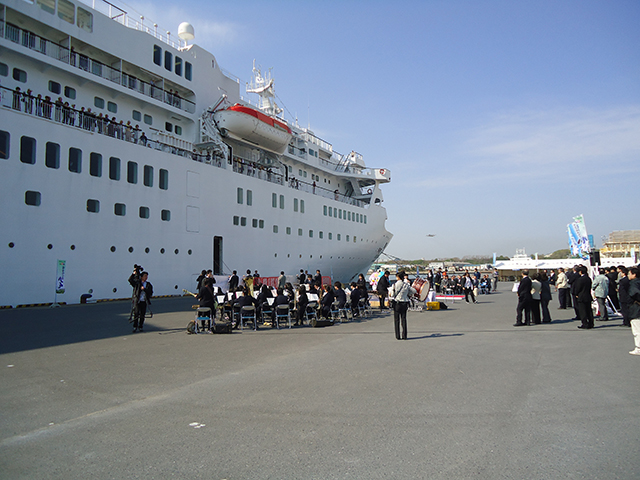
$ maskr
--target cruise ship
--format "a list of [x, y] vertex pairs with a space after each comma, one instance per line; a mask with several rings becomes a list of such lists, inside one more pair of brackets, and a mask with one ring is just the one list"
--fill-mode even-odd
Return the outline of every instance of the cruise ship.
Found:
[[204, 268], [212, 268], [216, 276], [257, 269], [262, 276], [295, 275], [302, 268], [345, 282], [367, 269], [393, 238], [384, 226], [387, 216], [380, 187], [392, 179], [388, 168], [367, 168], [360, 153], [339, 154], [330, 143], [285, 117], [275, 100], [273, 77], [254, 65], [251, 80], [244, 83], [224, 71], [213, 54], [196, 45], [193, 25], [180, 23], [177, 35], [162, 31], [148, 20], [102, 0], [88, 4], [75, 0], [6, 0], [0, 4], [0, 241], [2, 281], [0, 307], [53, 303], [78, 303], [89, 292], [94, 300], [126, 298], [132, 292], [127, 280], [135, 263], [149, 271], [156, 295], [175, 295], [194, 288], [196, 275]]

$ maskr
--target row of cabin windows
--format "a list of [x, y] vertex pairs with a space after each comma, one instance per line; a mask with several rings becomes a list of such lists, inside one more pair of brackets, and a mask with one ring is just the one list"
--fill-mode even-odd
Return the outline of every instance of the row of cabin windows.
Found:
[[[78, 6], [67, 0], [57, 0], [57, 16], [61, 19], [71, 24], [75, 24], [80, 28], [92, 34], [93, 24], [93, 14], [84, 8]], [[35, 0], [35, 3], [44, 11], [53, 15], [56, 15], [56, 0]], [[26, 0], [30, 3], [33, 3], [33, 1]]]
[[[60, 95], [63, 90], [61, 84], [57, 82], [50, 80], [48, 83], [48, 90], [52, 93], [56, 95]], [[64, 96], [72, 100], [76, 100], [76, 91], [73, 87], [65, 86], [64, 89]]]
[[175, 56], [175, 60], [173, 55], [169, 50], [165, 51], [163, 56], [163, 50], [159, 45], [154, 45], [153, 54], [153, 62], [159, 66], [163, 66], [168, 72], [173, 70], [176, 75], [181, 76], [183, 75], [183, 62], [184, 64], [184, 78], [190, 81], [192, 80], [192, 63], [184, 61], [181, 57]]
[[[35, 138], [22, 136], [20, 142], [20, 162], [27, 164], [36, 165], [37, 142]], [[46, 142], [45, 149], [45, 166], [54, 169], [60, 169], [61, 150], [60, 145], [54, 142]], [[73, 173], [82, 173], [83, 150], [71, 146], [68, 153], [68, 170]], [[103, 155], [92, 151], [89, 156], [89, 174], [94, 177], [102, 177], [103, 167]], [[108, 174], [110, 179], [118, 181], [121, 179], [121, 159], [116, 157], [109, 157]], [[10, 133], [0, 130], [0, 159], [8, 159], [10, 154]], [[127, 183], [138, 184], [138, 162], [127, 161]], [[143, 171], [143, 185], [153, 188], [154, 178], [154, 167], [144, 164]], [[168, 169], [159, 169], [158, 185], [160, 189], [168, 190]]]
[[[233, 225], [247, 227], [247, 217], [233, 216]], [[252, 228], [264, 228], [264, 220], [252, 219]], [[355, 244], [357, 240], [356, 236], [351, 237], [350, 235], [346, 235], [344, 239], [348, 242], [352, 240]], [[292, 235], [292, 228], [288, 226], [284, 229], [287, 235]], [[273, 225], [273, 233], [278, 234], [279, 232], [279, 225]], [[318, 231], [318, 239], [324, 239], [324, 231]], [[302, 228], [298, 228], [297, 231], [298, 236], [303, 236], [304, 232]], [[308, 234], [309, 238], [314, 238], [314, 230], [308, 230]], [[333, 233], [328, 231], [327, 237], [329, 240], [333, 240]], [[336, 236], [337, 241], [341, 241], [342, 235], [338, 233]]]
[[[272, 193], [272, 207], [276, 208], [285, 209], [285, 199], [284, 195], [277, 195], [276, 193]], [[296, 212], [305, 213], [305, 201], [301, 199], [293, 198], [293, 211]]]
[[[41, 192], [35, 191], [25, 191], [25, 204], [31, 206], [41, 206]], [[86, 205], [87, 212], [92, 213], [100, 213], [100, 201], [95, 199], [88, 199]], [[114, 214], [117, 216], [126, 216], [126, 204], [120, 203], [114, 203]], [[146, 206], [140, 206], [138, 212], [139, 217], [143, 219], [150, 219], [150, 209]], [[171, 213], [169, 210], [161, 210], [160, 218], [164, 221], [170, 221]]]
[[367, 216], [359, 213], [348, 211], [325, 205], [323, 208], [323, 212], [324, 216], [328, 216], [349, 221], [366, 224], [367, 222]]

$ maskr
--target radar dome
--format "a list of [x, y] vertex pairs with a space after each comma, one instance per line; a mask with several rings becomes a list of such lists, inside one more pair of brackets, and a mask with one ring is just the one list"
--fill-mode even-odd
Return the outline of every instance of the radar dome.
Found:
[[181, 39], [186, 41], [194, 39], [195, 35], [194, 32], [194, 28], [191, 24], [187, 22], [184, 22], [179, 25], [178, 30], [178, 35]]

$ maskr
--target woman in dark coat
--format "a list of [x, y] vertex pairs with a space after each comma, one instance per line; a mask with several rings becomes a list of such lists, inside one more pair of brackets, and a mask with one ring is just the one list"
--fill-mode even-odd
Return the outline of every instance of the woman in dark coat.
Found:
[[548, 305], [552, 298], [550, 283], [546, 273], [544, 271], [540, 273], [540, 277], [539, 279], [542, 285], [541, 288], [540, 298], [542, 311], [542, 323], [551, 323], [551, 319], [549, 310]]

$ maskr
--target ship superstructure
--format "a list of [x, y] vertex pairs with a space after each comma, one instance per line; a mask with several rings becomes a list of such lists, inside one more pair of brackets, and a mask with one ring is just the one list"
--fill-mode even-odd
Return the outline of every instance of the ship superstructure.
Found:
[[75, 304], [90, 289], [95, 299], [122, 298], [130, 293], [127, 277], [134, 262], [148, 270], [157, 295], [170, 295], [193, 287], [195, 278], [202, 268], [212, 268], [217, 276], [252, 268], [268, 276], [317, 269], [343, 282], [369, 267], [390, 241], [380, 184], [390, 182], [389, 170], [367, 168], [359, 153], [340, 154], [310, 130], [284, 120], [274, 98], [274, 80], [255, 67], [246, 91], [259, 97], [256, 107], [242, 97], [239, 80], [223, 73], [213, 54], [188, 41], [194, 37], [191, 25], [181, 24], [177, 38], [107, 2], [96, 1], [92, 6], [68, 0], [6, 0], [0, 4], [0, 223], [0, 246], [3, 278], [0, 306], [51, 302], [54, 296], [59, 260], [64, 260], [64, 294], [57, 300]]

